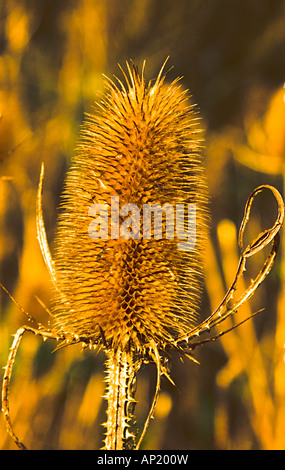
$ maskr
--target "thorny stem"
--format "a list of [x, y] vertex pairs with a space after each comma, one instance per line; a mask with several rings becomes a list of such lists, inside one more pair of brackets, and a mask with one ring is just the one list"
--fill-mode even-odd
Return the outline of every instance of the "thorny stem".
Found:
[[135, 445], [135, 436], [131, 431], [131, 427], [135, 404], [135, 394], [136, 376], [139, 366], [139, 361], [134, 360], [133, 355], [126, 351], [119, 350], [115, 351], [110, 351], [107, 363], [107, 392], [105, 396], [108, 402], [107, 415], [107, 422], [104, 424], [107, 430], [106, 432], [105, 445], [104, 449], [109, 450], [116, 450], [133, 449]]

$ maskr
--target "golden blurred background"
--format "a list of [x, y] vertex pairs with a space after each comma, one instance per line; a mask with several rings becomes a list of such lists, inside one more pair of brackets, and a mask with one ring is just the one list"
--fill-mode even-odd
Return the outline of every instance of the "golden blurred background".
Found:
[[[200, 109], [206, 131], [206, 156], [212, 220], [205, 270], [205, 290], [200, 319], [205, 318], [220, 302], [235, 273], [238, 258], [237, 233], [247, 196], [260, 184], [272, 184], [284, 194], [285, 155], [285, 3], [281, 0], [246, 1], [232, 0], [91, 0], [0, 0], [0, 280], [26, 310], [39, 321], [48, 325], [51, 318], [37, 301], [36, 295], [48, 306], [51, 293], [51, 285], [36, 238], [36, 195], [41, 163], [45, 163], [43, 207], [48, 239], [52, 250], [59, 200], [65, 173], [75, 148], [84, 112], [89, 112], [94, 101], [103, 89], [102, 75], [120, 74], [117, 64], [133, 58], [139, 66], [147, 59], [146, 76], [153, 79], [169, 54], [170, 79], [183, 75], [183, 85], [189, 88]], [[215, 342], [202, 347], [194, 353], [200, 365], [173, 357], [172, 376], [176, 387], [164, 379], [155, 415], [142, 446], [146, 449], [285, 449], [285, 267], [284, 258], [285, 236], [272, 272], [252, 299], [238, 314], [237, 319], [264, 308], [258, 316]], [[106, 407], [102, 397], [104, 390], [104, 356], [74, 346], [52, 353], [55, 344], [26, 333], [17, 354], [10, 394], [11, 415], [16, 433], [30, 449], [99, 449], [102, 445]], [[13, 333], [28, 320], [4, 293], [0, 292], [0, 365], [5, 366]], [[271, 196], [262, 195], [256, 202], [247, 236], [251, 239], [272, 224], [276, 216], [275, 203]], [[141, 427], [148, 411], [154, 389], [155, 369], [149, 364], [139, 374], [137, 397], [137, 424]], [[0, 449], [16, 449], [0, 418]], [[261, 253], [255, 257], [244, 279], [245, 284], [260, 269], [265, 255]]]

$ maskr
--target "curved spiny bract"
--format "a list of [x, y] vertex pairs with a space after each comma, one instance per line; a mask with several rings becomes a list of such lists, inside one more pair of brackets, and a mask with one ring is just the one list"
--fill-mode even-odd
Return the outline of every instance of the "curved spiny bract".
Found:
[[[202, 257], [207, 221], [207, 196], [201, 152], [201, 141], [199, 123], [195, 106], [189, 104], [187, 95], [175, 81], [167, 86], [161, 71], [155, 82], [145, 83], [144, 74], [139, 75], [137, 69], [128, 65], [129, 77], [125, 76], [126, 85], [118, 79], [114, 82], [107, 80], [108, 92], [99, 104], [99, 112], [87, 116], [82, 131], [82, 139], [66, 179], [62, 200], [62, 209], [58, 224], [54, 258], [58, 287], [55, 295], [53, 311], [55, 315], [58, 330], [85, 338], [91, 344], [101, 344], [108, 349], [123, 349], [132, 350], [143, 358], [148, 356], [148, 346], [153, 340], [161, 352], [193, 325], [199, 304], [202, 269]], [[153, 219], [149, 230], [143, 222], [143, 213], [145, 206], [154, 204], [176, 208], [176, 204], [195, 205], [196, 211], [194, 224], [188, 220], [188, 236], [194, 247], [189, 251], [185, 248], [186, 238], [182, 240], [181, 230], [187, 230], [180, 218], [169, 219], [162, 213], [162, 237], [158, 237]], [[128, 228], [130, 239], [117, 230], [128, 223], [128, 210], [115, 221], [112, 217], [117, 200], [121, 211], [125, 204], [134, 204], [140, 211], [139, 227], [134, 221]], [[95, 204], [103, 204], [107, 211], [109, 228], [99, 224], [104, 238], [90, 238], [89, 227], [99, 219], [89, 208]]]

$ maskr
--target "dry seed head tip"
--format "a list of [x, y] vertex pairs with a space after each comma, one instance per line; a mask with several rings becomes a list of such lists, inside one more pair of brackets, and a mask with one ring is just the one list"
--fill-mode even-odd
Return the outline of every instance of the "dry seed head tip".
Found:
[[[207, 194], [201, 150], [201, 136], [197, 111], [189, 102], [187, 94], [178, 84], [178, 79], [166, 85], [162, 68], [156, 80], [146, 84], [144, 76], [144, 65], [140, 74], [135, 66], [127, 63], [127, 70], [122, 79], [106, 80], [107, 93], [100, 102], [95, 113], [87, 115], [82, 131], [81, 141], [66, 178], [57, 230], [54, 259], [57, 282], [53, 307], [57, 328], [65, 334], [77, 335], [86, 342], [94, 344], [100, 343], [107, 348], [130, 348], [140, 356], [144, 355], [153, 340], [160, 350], [170, 345], [193, 325], [199, 302], [201, 287], [203, 249], [207, 230]], [[191, 235], [195, 242], [191, 251], [178, 248], [178, 227], [170, 226], [174, 238], [154, 238], [152, 219], [151, 238], [144, 237], [141, 228], [135, 235], [133, 223], [128, 225], [133, 237], [111, 237], [114, 226], [111, 210], [113, 200], [118, 201], [120, 209], [126, 204], [137, 205], [142, 221], [143, 205], [168, 204], [176, 208], [176, 204], [193, 205], [196, 209], [194, 231]], [[103, 238], [91, 238], [88, 229], [96, 217], [89, 209], [94, 204], [104, 204], [108, 215], [108, 227]], [[117, 223], [126, 224], [130, 213], [120, 213]], [[163, 228], [166, 223], [166, 215], [162, 213]]]

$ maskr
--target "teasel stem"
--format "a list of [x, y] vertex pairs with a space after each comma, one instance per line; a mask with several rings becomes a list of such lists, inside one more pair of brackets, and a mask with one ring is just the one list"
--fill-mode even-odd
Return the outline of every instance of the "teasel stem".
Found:
[[134, 423], [133, 422], [135, 404], [136, 376], [141, 363], [134, 358], [132, 353], [119, 349], [116, 351], [109, 351], [108, 355], [108, 359], [106, 363], [107, 371], [107, 392], [105, 396], [108, 404], [107, 413], [107, 422], [103, 424], [106, 427], [105, 450], [122, 450], [126, 449], [131, 450], [135, 448], [135, 434], [131, 431], [131, 427]]

